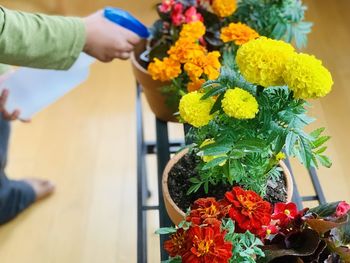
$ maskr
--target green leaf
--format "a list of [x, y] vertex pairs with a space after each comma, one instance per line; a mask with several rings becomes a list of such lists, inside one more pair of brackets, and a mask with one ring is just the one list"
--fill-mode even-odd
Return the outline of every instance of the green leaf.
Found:
[[309, 212], [315, 213], [316, 214], [321, 217], [327, 217], [332, 215], [335, 214], [337, 206], [338, 206], [340, 202], [331, 202], [333, 203], [322, 204], [316, 207], [309, 210]]
[[287, 134], [286, 141], [285, 149], [288, 156], [292, 156], [293, 154], [294, 147], [296, 143], [297, 139], [297, 137], [295, 133], [294, 132], [290, 132]]
[[280, 39], [285, 35], [287, 27], [286, 24], [280, 22], [276, 24], [271, 34], [272, 34], [272, 36], [276, 39]]
[[214, 96], [218, 94], [220, 94], [226, 91], [227, 88], [223, 86], [220, 86], [213, 88], [206, 92], [201, 98], [201, 100], [204, 100], [209, 98], [210, 97]]
[[310, 168], [311, 166], [312, 154], [311, 147], [308, 140], [304, 137], [303, 136], [299, 136], [300, 148], [300, 155], [304, 164], [307, 168]]
[[187, 192], [187, 195], [189, 195], [189, 194], [197, 192], [202, 185], [204, 183], [200, 182], [202, 183], [195, 184], [190, 187]]
[[209, 183], [207, 180], [204, 184], [204, 190], [206, 194], [209, 192]]
[[221, 86], [221, 82], [218, 80], [209, 80], [205, 82], [202, 86], [202, 88], [206, 90], [207, 89], [209, 89], [219, 87]]
[[246, 157], [246, 152], [245, 154], [244, 150], [240, 149], [233, 149], [230, 153], [230, 159], [239, 159], [244, 157], [245, 155]]
[[320, 154], [324, 153], [327, 148], [327, 146], [324, 146], [322, 147], [315, 152], [316, 154]]
[[242, 140], [235, 144], [235, 148], [253, 151], [259, 151], [264, 150], [267, 146], [265, 141], [261, 139], [255, 138], [253, 139], [248, 139]]
[[218, 98], [216, 100], [210, 112], [210, 114], [213, 114], [222, 108], [222, 100], [224, 97], [225, 93], [221, 93], [223, 94], [220, 94]]
[[202, 182], [198, 179], [199, 178], [194, 177], [193, 177], [189, 179], [190, 182], [194, 184], [197, 184]]
[[202, 168], [202, 170], [207, 170], [220, 165], [220, 164], [224, 162], [229, 158], [226, 156], [222, 156], [224, 157], [220, 157], [216, 158], [209, 162], [205, 164]]
[[164, 235], [162, 234], [167, 234], [176, 233], [177, 230], [175, 228], [171, 227], [163, 227], [165, 228], [160, 228], [155, 231], [155, 234]]
[[327, 156], [323, 155], [317, 155], [316, 159], [317, 158], [319, 160], [322, 165], [328, 168], [330, 168], [332, 166], [332, 162], [331, 161]]
[[169, 258], [168, 260], [162, 261], [160, 262], [163, 263], [182, 263], [182, 260], [180, 256], [178, 256], [174, 258]]
[[243, 166], [241, 162], [238, 160], [232, 159], [234, 160], [230, 160], [229, 172], [232, 177], [233, 177], [236, 182], [240, 182], [242, 177], [245, 175], [245, 171]]
[[310, 133], [310, 135], [316, 139], [317, 138], [321, 135], [321, 133], [325, 131], [325, 128], [323, 127], [321, 128], [319, 128]]
[[230, 146], [222, 145], [216, 145], [218, 146], [213, 146], [203, 150], [201, 155], [206, 156], [215, 156], [225, 154], [231, 150], [231, 148]]
[[312, 145], [313, 149], [317, 148], [324, 144], [326, 142], [332, 137], [329, 136], [322, 136], [320, 137], [314, 141], [313, 140]]

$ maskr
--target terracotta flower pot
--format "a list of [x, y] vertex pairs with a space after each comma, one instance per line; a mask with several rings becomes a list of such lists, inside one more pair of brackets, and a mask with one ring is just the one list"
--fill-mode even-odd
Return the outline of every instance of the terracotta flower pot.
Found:
[[[188, 149], [184, 149], [173, 157], [167, 164], [163, 172], [162, 185], [163, 196], [167, 212], [170, 218], [175, 225], [178, 225], [183, 219], [184, 221], [185, 214], [175, 203], [172, 199], [169, 192], [168, 185], [168, 177], [169, 173], [173, 167], [182, 157], [188, 153]], [[287, 198], [287, 202], [291, 202], [293, 193], [293, 183], [291, 175], [289, 170], [282, 160], [279, 164], [283, 171], [286, 181]]]
[[177, 122], [177, 118], [173, 115], [178, 109], [170, 108], [166, 103], [166, 95], [162, 94], [161, 89], [164, 86], [170, 83], [153, 80], [151, 76], [145, 68], [141, 65], [139, 57], [145, 49], [146, 43], [145, 41], [138, 45], [135, 49], [131, 56], [132, 67], [135, 78], [142, 87], [147, 100], [150, 107], [154, 114], [160, 119], [164, 121], [168, 121]]

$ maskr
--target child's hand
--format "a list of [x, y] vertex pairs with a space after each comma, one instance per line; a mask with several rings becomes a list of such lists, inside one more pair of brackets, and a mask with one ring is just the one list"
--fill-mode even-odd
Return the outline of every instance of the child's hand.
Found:
[[128, 59], [130, 56], [130, 54], [133, 50], [135, 45], [139, 43], [140, 39], [136, 34], [110, 21], [103, 16], [103, 11], [99, 11], [85, 18], [84, 20], [86, 27], [86, 33], [87, 33], [85, 46], [83, 51], [101, 61], [106, 62], [110, 62], [115, 58], [124, 59]]
[[[17, 120], [20, 114], [20, 111], [18, 110], [13, 111], [15, 112], [10, 113], [6, 111], [5, 106], [9, 93], [9, 91], [5, 89], [4, 89], [1, 94], [0, 97], [0, 112], [5, 120], [12, 121]], [[30, 120], [22, 120], [20, 121], [26, 122], [30, 122]]]

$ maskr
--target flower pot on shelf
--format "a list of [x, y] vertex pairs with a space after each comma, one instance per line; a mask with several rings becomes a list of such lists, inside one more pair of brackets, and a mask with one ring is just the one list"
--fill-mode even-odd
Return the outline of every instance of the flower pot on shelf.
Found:
[[[188, 149], [184, 149], [169, 160], [164, 170], [162, 180], [162, 187], [163, 197], [166, 209], [169, 217], [176, 226], [183, 220], [185, 216], [185, 212], [180, 209], [176, 204], [171, 197], [168, 186], [168, 180], [169, 174], [172, 169], [177, 162], [188, 153]], [[282, 168], [285, 179], [287, 195], [287, 202], [291, 202], [293, 193], [293, 182], [291, 174], [284, 162], [280, 161], [279, 165]]]
[[166, 104], [167, 97], [161, 91], [162, 87], [170, 83], [162, 82], [158, 80], [153, 80], [151, 76], [148, 72], [146, 68], [141, 64], [143, 64], [140, 60], [140, 56], [145, 50], [146, 45], [146, 41], [144, 41], [136, 47], [134, 51], [131, 55], [132, 69], [135, 77], [138, 82], [142, 87], [147, 100], [150, 107], [155, 116], [160, 119], [164, 121], [178, 122], [176, 117], [174, 115], [175, 112], [177, 112], [177, 109], [171, 108]]

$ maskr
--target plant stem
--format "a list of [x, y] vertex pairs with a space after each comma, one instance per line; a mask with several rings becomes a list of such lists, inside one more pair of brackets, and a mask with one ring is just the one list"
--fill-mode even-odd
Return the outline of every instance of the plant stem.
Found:
[[264, 91], [264, 87], [259, 85], [256, 87], [256, 95], [258, 98], [260, 94]]

